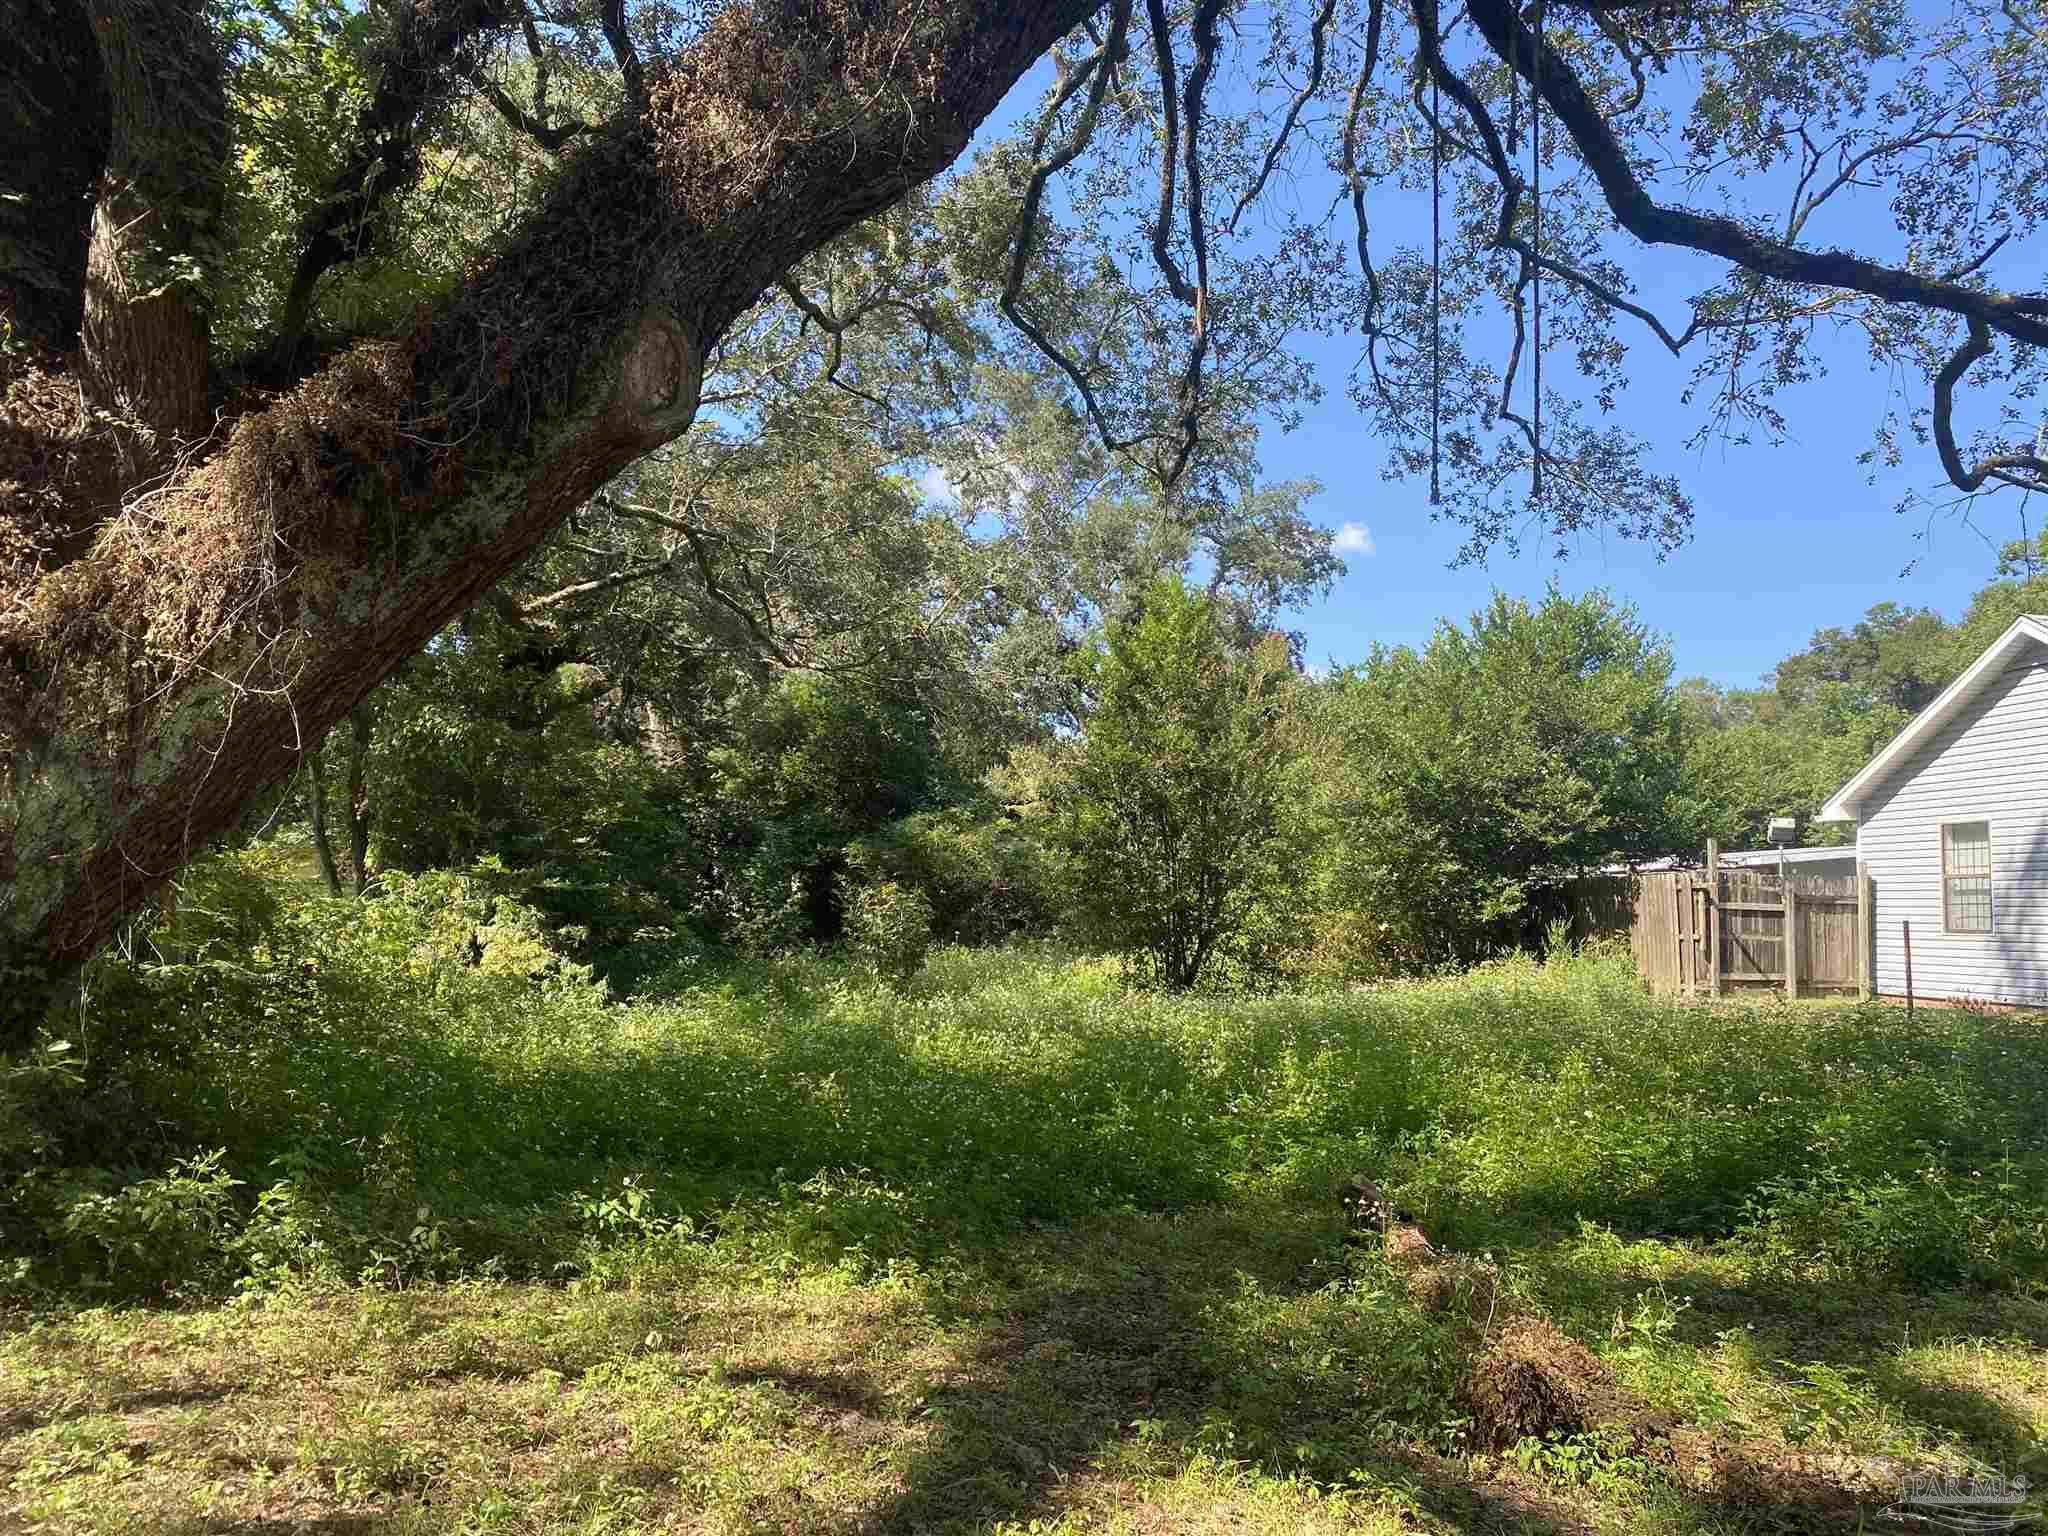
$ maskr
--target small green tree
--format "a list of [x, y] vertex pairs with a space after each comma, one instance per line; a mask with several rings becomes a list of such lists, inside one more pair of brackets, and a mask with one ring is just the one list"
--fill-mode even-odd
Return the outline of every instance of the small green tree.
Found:
[[1294, 680], [1283, 638], [1247, 654], [1231, 650], [1219, 605], [1172, 578], [1157, 583], [1083, 658], [1083, 687], [1090, 700], [1084, 739], [1068, 766], [1056, 836], [1072, 857], [1073, 908], [1092, 934], [1124, 953], [1142, 975], [1174, 992], [1193, 986], [1211, 960], [1234, 944], [1259, 901], [1276, 894], [1303, 841], [1287, 727]]
[[856, 965], [881, 983], [900, 989], [924, 967], [931, 945], [933, 913], [930, 903], [918, 892], [888, 881], [875, 885], [853, 886], [845, 896], [845, 936]]
[[1382, 649], [1331, 681], [1346, 740], [1341, 783], [1333, 787], [1339, 825], [1334, 883], [1340, 907], [1370, 914], [1412, 966], [1471, 962], [1492, 949], [1520, 942], [1545, 915], [1539, 899], [1564, 877], [1621, 857], [1661, 855], [1686, 845], [1671, 818], [1683, 765], [1679, 706], [1670, 692], [1670, 651], [1627, 607], [1596, 591], [1574, 599], [1553, 588], [1536, 605], [1500, 594], [1464, 628], [1444, 622], [1422, 650]]

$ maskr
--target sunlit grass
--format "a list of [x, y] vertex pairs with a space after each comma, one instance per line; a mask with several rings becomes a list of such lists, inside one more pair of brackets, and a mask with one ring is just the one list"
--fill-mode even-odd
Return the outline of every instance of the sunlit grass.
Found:
[[[817, 961], [758, 967], [666, 1000], [622, 1006], [490, 977], [403, 983], [337, 943], [316, 986], [284, 977], [241, 992], [242, 1027], [192, 1030], [177, 1073], [152, 1082], [163, 1161], [90, 1187], [57, 1167], [11, 1206], [25, 1268], [0, 1347], [0, 1515], [48, 1531], [947, 1530], [1837, 1529], [1798, 1479], [1872, 1499], [1898, 1467], [2004, 1466], [2048, 1481], [2048, 1305], [2040, 1299], [2045, 1045], [2031, 1019], [1830, 1006], [1689, 1008], [1651, 1000], [1610, 960], [1511, 961], [1453, 980], [1335, 995], [1168, 999], [1123, 993], [1112, 965], [1047, 953], [946, 952], [902, 995], [858, 986]], [[1369, 1168], [1440, 1244], [1500, 1267], [1500, 1307], [1550, 1316], [1699, 1447], [1731, 1446], [1788, 1485], [1755, 1488], [1596, 1434], [1475, 1455], [1461, 1388], [1488, 1318], [1428, 1309], [1370, 1244], [1348, 1245], [1330, 1179]], [[152, 1215], [190, 1226], [182, 1272], [127, 1268], [106, 1243]], [[224, 1148], [217, 1183], [141, 1178], [203, 1148]], [[97, 1189], [99, 1227], [62, 1228], [70, 1188]], [[169, 1294], [178, 1307], [102, 1306]]]

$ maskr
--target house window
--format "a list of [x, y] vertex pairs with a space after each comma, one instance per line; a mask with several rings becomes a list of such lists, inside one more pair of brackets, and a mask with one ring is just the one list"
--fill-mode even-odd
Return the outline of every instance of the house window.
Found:
[[1957, 933], [1987, 933], [1992, 932], [1991, 845], [1988, 821], [1948, 823], [1942, 827], [1942, 863], [1945, 930]]

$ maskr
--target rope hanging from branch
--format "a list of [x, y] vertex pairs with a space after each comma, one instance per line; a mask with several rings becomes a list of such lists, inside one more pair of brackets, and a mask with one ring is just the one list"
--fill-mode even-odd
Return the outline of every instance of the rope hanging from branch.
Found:
[[[1433, 60], [1431, 68], [1432, 196], [1432, 271], [1431, 304], [1432, 326], [1431, 349], [1432, 374], [1431, 427], [1431, 506], [1440, 505], [1440, 428], [1442, 410], [1441, 323], [1441, 189], [1442, 143], [1438, 73]], [[1436, 34], [1433, 17], [1432, 34]]]
[[[1532, 158], [1531, 247], [1540, 257], [1541, 239], [1541, 173], [1542, 55], [1545, 0], [1534, 0], [1531, 72], [1531, 154]], [[1536, 499], [1542, 495], [1542, 377], [1543, 355], [1542, 310], [1542, 266], [1534, 264], [1533, 275], [1532, 450], [1531, 498]]]

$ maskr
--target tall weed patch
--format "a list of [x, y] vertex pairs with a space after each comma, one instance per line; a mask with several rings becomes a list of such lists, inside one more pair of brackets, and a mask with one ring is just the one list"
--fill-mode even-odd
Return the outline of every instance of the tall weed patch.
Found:
[[623, 1005], [549, 948], [533, 912], [453, 875], [401, 881], [367, 903], [278, 896], [282, 875], [246, 854], [170, 922], [150, 962], [105, 968], [88, 995], [72, 1050], [0, 1077], [0, 1282], [160, 1295], [187, 1286], [442, 1275], [477, 1270], [549, 1276], [603, 1271], [623, 1245], [694, 1265], [757, 1261], [868, 1272], [935, 1263], [1027, 1224], [1228, 1199], [1323, 1201], [1335, 1176], [1366, 1165], [1450, 1244], [1471, 1249], [1539, 1242], [1580, 1224], [1737, 1241], [1784, 1269], [2010, 1281], [2048, 1274], [2043, 1224], [2048, 1045], [2031, 1019], [1825, 1006], [1686, 1007], [1649, 999], [1611, 956], [1502, 961], [1455, 978], [1363, 991], [1242, 998], [1126, 993], [1111, 965], [1044, 949], [936, 951], [923, 973], [887, 988], [824, 958], [753, 965], [659, 1001]]

